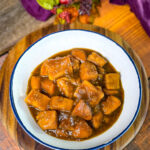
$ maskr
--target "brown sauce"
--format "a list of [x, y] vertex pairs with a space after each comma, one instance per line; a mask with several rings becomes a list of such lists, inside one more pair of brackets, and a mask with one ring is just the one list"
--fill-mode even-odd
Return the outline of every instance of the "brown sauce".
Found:
[[[117, 97], [121, 102], [121, 106], [118, 108], [112, 113], [108, 115], [107, 115], [103, 113], [103, 119], [102, 123], [98, 129], [93, 128], [91, 121], [86, 121], [93, 131], [91, 136], [88, 138], [75, 138], [71, 136], [67, 137], [60, 137], [56, 134], [56, 130], [45, 130], [46, 133], [51, 135], [55, 137], [67, 140], [74, 140], [78, 141], [85, 140], [91, 138], [92, 138], [103, 133], [107, 130], [116, 122], [120, 115], [123, 107], [124, 99], [124, 92], [121, 81], [120, 82], [120, 89], [116, 90], [120, 92], [114, 96]], [[40, 64], [34, 69], [32, 73], [28, 83], [27, 94], [31, 91], [31, 77], [34, 76], [40, 76], [40, 72], [42, 64]], [[104, 68], [105, 72], [104, 74], [111, 73], [118, 73], [117, 71], [107, 59], [105, 58], [108, 62], [107, 63], [103, 68]], [[65, 57], [63, 56], [71, 55], [71, 51], [73, 50], [68, 50], [56, 54], [48, 58], [49, 59], [53, 59], [57, 57]], [[108, 95], [105, 94], [104, 98], [102, 99], [98, 105], [93, 108], [92, 107], [92, 112], [94, 115], [94, 111], [99, 111], [103, 112], [102, 109], [101, 103], [105, 101], [108, 96]], [[105, 88], [105, 83], [103, 77], [102, 79], [94, 81], [91, 81], [91, 83], [95, 86], [101, 85], [102, 89]], [[32, 106], [28, 105], [29, 108], [32, 115], [36, 122], [37, 122], [36, 117], [38, 113], [40, 111]], [[70, 113], [68, 112], [63, 112], [63, 113], [57, 110], [58, 116], [58, 123], [59, 125], [59, 121], [68, 116], [70, 116]], [[82, 49], [86, 54], [87, 56], [93, 52], [93, 50], [86, 49]], [[76, 78], [80, 78], [78, 70], [77, 72], [74, 72], [73, 77]], [[58, 89], [57, 94], [57, 95], [62, 96], [64, 96], [64, 94], [62, 94]], [[40, 92], [50, 97], [45, 91], [41, 90]], [[80, 101], [73, 97], [72, 100], [79, 102], [77, 101]], [[74, 117], [76, 121], [77, 120], [81, 118], [78, 117]], [[72, 135], [71, 131], [70, 133], [69, 131], [68, 134]], [[103, 57], [102, 55], [98, 53], [99, 55]], [[44, 78], [46, 77], [42, 77], [40, 78]], [[75, 102], [74, 106], [76, 104]], [[97, 67], [96, 64], [95, 66]], [[72, 123], [74, 123], [73, 121]]]

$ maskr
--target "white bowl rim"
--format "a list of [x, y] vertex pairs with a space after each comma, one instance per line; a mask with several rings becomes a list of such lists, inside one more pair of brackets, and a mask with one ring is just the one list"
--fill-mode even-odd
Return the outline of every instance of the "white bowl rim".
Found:
[[52, 35], [56, 33], [68, 31], [82, 31], [94, 33], [98, 35], [102, 36], [113, 42], [123, 50], [125, 54], [126, 54], [133, 65], [136, 71], [138, 79], [139, 85], [139, 96], [138, 105], [135, 113], [133, 118], [126, 128], [123, 131], [110, 141], [104, 144], [99, 145], [95, 147], [89, 148], [86, 149], [89, 150], [94, 150], [105, 147], [106, 146], [111, 144], [121, 137], [124, 133], [128, 130], [135, 120], [138, 114], [141, 103], [142, 97], [142, 86], [140, 76], [138, 70], [134, 61], [127, 51], [121, 46], [116, 42], [110, 38], [104, 35], [94, 31], [79, 29], [69, 29], [67, 30], [59, 31], [51, 33], [41, 38], [28, 47], [19, 58], [14, 67], [11, 75], [9, 89], [9, 94], [10, 98], [11, 106], [13, 110], [13, 112], [19, 124], [26, 133], [32, 138], [39, 143], [49, 148], [60, 150], [65, 150], [64, 148], [56, 147], [46, 143], [42, 141], [38, 138], [36, 137], [25, 127], [20, 118], [18, 115], [14, 102], [12, 84], [13, 86], [13, 81], [14, 75], [17, 65], [22, 57], [23, 57], [26, 52], [30, 50], [30, 48], [36, 44], [36, 43], [45, 38], [48, 36]]

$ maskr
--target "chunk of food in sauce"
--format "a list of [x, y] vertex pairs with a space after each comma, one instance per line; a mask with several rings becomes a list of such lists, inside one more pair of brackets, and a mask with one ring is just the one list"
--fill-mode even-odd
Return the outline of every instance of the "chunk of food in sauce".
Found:
[[65, 130], [73, 131], [74, 129], [74, 121], [72, 117], [70, 117], [68, 118], [60, 121], [60, 123], [59, 128]]
[[34, 107], [42, 111], [46, 110], [48, 107], [48, 103], [50, 102], [50, 98], [47, 96], [41, 93], [37, 90], [31, 90], [30, 92], [25, 99], [25, 102], [29, 105]]
[[98, 54], [94, 52], [93, 52], [88, 56], [87, 60], [101, 67], [103, 67], [107, 62], [103, 57]]
[[73, 70], [72, 65], [70, 58], [70, 56], [65, 56], [67, 57], [58, 57], [54, 59], [49, 59], [44, 62], [41, 67], [41, 73], [40, 71], [41, 76], [48, 76], [50, 80], [54, 80], [58, 78], [67, 75], [65, 74], [71, 75], [73, 74]]
[[79, 86], [81, 84], [81, 80], [78, 76], [78, 78], [69, 78], [70, 82], [75, 86]]
[[98, 68], [98, 72], [103, 75], [106, 73], [105, 69], [99, 66], [96, 68]]
[[32, 76], [31, 79], [31, 88], [36, 90], [40, 90], [40, 76]]
[[55, 96], [51, 98], [49, 105], [50, 105], [50, 109], [52, 109], [62, 111], [66, 111], [70, 112], [72, 108], [73, 104], [73, 100], [66, 98], [65, 98], [61, 96]]
[[57, 88], [54, 82], [50, 80], [48, 79], [50, 78], [42, 78], [41, 81], [41, 89], [45, 92], [49, 94], [51, 96], [55, 95]]
[[105, 123], [109, 123], [110, 122], [110, 118], [106, 116], [104, 116], [103, 120]]
[[82, 138], [80, 139], [84, 138], [87, 138], [91, 136], [92, 134], [92, 128], [88, 125], [86, 121], [82, 120], [78, 122], [75, 127], [74, 131], [72, 133], [73, 137], [76, 138]]
[[123, 104], [123, 99], [124, 93], [121, 82], [120, 75], [107, 59], [97, 52], [92, 50], [88, 50], [76, 48], [69, 51], [61, 52], [52, 56], [46, 60], [41, 64], [33, 71], [28, 83], [27, 98], [26, 96], [25, 100], [32, 114], [37, 123], [46, 133], [58, 138], [65, 140], [81, 141], [98, 135], [104, 132], [113, 125], [118, 118], [121, 112]]
[[87, 57], [86, 58], [86, 53], [82, 50], [74, 49], [76, 50], [72, 50], [72, 54], [75, 58], [79, 59], [82, 63], [83, 62], [85, 61]]
[[95, 129], [99, 128], [102, 123], [103, 119], [103, 113], [101, 112], [99, 112], [95, 114], [94, 115], [92, 119], [92, 124]]
[[69, 78], [65, 77], [63, 77], [57, 80], [57, 85], [61, 93], [62, 92], [66, 97], [71, 98], [73, 97], [75, 87], [72, 83], [72, 82]]
[[72, 116], [78, 116], [86, 120], [91, 120], [92, 118], [92, 112], [90, 107], [82, 100], [80, 100], [75, 107], [72, 112]]
[[39, 112], [37, 116], [36, 117], [38, 123], [40, 127], [44, 130], [52, 129], [54, 129], [52, 130], [57, 129], [57, 112], [55, 111], [42, 111], [44, 112]]
[[89, 104], [93, 107], [95, 107], [98, 103], [99, 105], [99, 103], [104, 96], [104, 94], [102, 90], [100, 89], [102, 88], [98, 88], [96, 87], [88, 81], [86, 81], [86, 80], [82, 82], [81, 86], [79, 86], [76, 90], [74, 94], [75, 97], [79, 99], [83, 99], [89, 102]]
[[79, 70], [80, 66], [80, 61], [77, 59], [73, 57], [71, 57], [72, 67], [73, 67], [73, 71], [76, 72]]
[[100, 86], [103, 82], [104, 75], [102, 74], [98, 74], [98, 80], [101, 84], [99, 84]]
[[114, 95], [119, 94], [119, 91], [117, 90], [113, 90], [103, 89], [104, 93], [107, 95]]
[[98, 73], [95, 65], [87, 61], [83, 63], [80, 65], [80, 76], [81, 80], [96, 80], [98, 76]]
[[66, 130], [58, 129], [56, 131], [56, 136], [61, 137], [65, 137], [66, 139], [69, 135], [67, 131]]
[[119, 89], [120, 87], [120, 74], [118, 73], [109, 73], [105, 75], [105, 84], [106, 88], [112, 90]]
[[105, 100], [107, 101], [102, 102], [102, 109], [104, 113], [104, 114], [108, 115], [115, 111], [119, 106], [120, 108], [121, 102], [117, 97], [113, 96], [107, 96], [109, 97]]

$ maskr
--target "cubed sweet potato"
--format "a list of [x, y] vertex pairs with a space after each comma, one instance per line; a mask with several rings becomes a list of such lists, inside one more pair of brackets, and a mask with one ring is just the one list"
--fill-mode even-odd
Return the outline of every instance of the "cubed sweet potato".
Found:
[[103, 75], [106, 73], [105, 69], [99, 66], [96, 68], [98, 68], [98, 72]]
[[48, 78], [49, 67], [50, 69], [49, 63], [48, 65], [49, 61], [50, 60], [45, 60], [41, 66], [40, 75], [43, 76], [47, 76]]
[[69, 78], [70, 82], [75, 86], [79, 86], [81, 83], [81, 82], [80, 78]]
[[27, 104], [32, 106], [42, 111], [46, 110], [48, 106], [49, 101], [50, 103], [50, 98], [47, 96], [41, 93], [37, 90], [31, 90], [30, 92], [25, 99], [25, 101]]
[[42, 111], [44, 112], [39, 112], [37, 116], [36, 117], [37, 120], [40, 127], [44, 130], [53, 129], [57, 129], [57, 112], [55, 111]]
[[98, 81], [102, 83], [103, 83], [103, 81], [104, 75], [102, 74], [98, 74]]
[[120, 87], [120, 74], [118, 73], [107, 73], [109, 74], [105, 74], [105, 87], [108, 89], [113, 90], [121, 88]]
[[71, 119], [74, 117], [70, 117], [67, 119], [61, 120], [59, 126], [60, 129], [72, 131], [74, 130], [74, 121]]
[[95, 114], [92, 119], [92, 123], [93, 127], [97, 129], [98, 128], [99, 128], [103, 120], [103, 116], [102, 112], [99, 112]]
[[62, 111], [66, 111], [70, 112], [72, 108], [73, 104], [73, 100], [59, 96], [55, 96], [51, 98], [50, 103], [50, 109], [52, 109]]
[[79, 121], [75, 127], [75, 129], [72, 133], [73, 137], [76, 138], [87, 138], [91, 136], [92, 134], [92, 128], [88, 125], [86, 121], [82, 120], [80, 121]]
[[115, 95], [119, 93], [119, 91], [117, 90], [113, 90], [103, 89], [104, 93], [107, 95]]
[[66, 77], [61, 77], [63, 78], [59, 78], [57, 81], [57, 85], [59, 89], [63, 94], [64, 95], [69, 98], [72, 98], [74, 93], [74, 88], [76, 87], [72, 84], [71, 79], [70, 79]]
[[80, 67], [80, 76], [81, 80], [96, 80], [98, 76], [98, 73], [95, 65], [87, 61], [83, 63], [82, 63]]
[[72, 112], [72, 116], [77, 116], [82, 118], [86, 120], [91, 120], [92, 118], [92, 112], [90, 107], [82, 100], [80, 100], [74, 108]]
[[60, 137], [64, 137], [65, 138], [69, 137], [69, 135], [67, 131], [61, 129], [57, 129], [56, 132], [56, 136]]
[[31, 88], [36, 90], [40, 90], [40, 77], [38, 76], [32, 76], [31, 79]]
[[73, 67], [73, 71], [76, 72], [79, 70], [80, 65], [80, 61], [77, 59], [73, 57], [71, 57], [72, 67]]
[[50, 78], [42, 78], [41, 81], [41, 89], [45, 92], [49, 94], [51, 96], [53, 96], [56, 92], [57, 88], [54, 82], [50, 80], [48, 79]]
[[102, 67], [107, 63], [106, 59], [105, 59], [101, 56], [94, 52], [93, 52], [88, 56], [87, 60], [101, 67]]
[[107, 101], [102, 102], [102, 109], [104, 113], [104, 114], [108, 115], [115, 111], [116, 109], [120, 107], [121, 103], [121, 102], [117, 97], [113, 96], [107, 96], [109, 97], [105, 100]]
[[48, 76], [50, 80], [54, 80], [60, 77], [67, 75], [72, 75], [73, 73], [72, 62], [71, 64], [70, 56], [65, 56], [67, 57], [58, 57], [54, 59], [50, 59], [44, 62], [41, 67], [41, 73], [40, 71], [41, 76], [45, 76], [46, 75]]
[[75, 49], [73, 51], [72, 49], [72, 54], [75, 58], [79, 59], [82, 63], [83, 62], [86, 60], [86, 55], [84, 51], [83, 50]]
[[85, 80], [86, 81], [83, 81], [81, 85], [77, 88], [74, 94], [74, 98], [75, 97], [79, 99], [83, 99], [89, 102], [89, 104], [93, 107], [95, 107], [101, 100], [104, 96], [104, 94], [101, 88], [98, 88], [94, 86], [94, 85], [89, 82]]
[[105, 116], [104, 116], [103, 120], [105, 123], [109, 123], [111, 119], [109, 117]]

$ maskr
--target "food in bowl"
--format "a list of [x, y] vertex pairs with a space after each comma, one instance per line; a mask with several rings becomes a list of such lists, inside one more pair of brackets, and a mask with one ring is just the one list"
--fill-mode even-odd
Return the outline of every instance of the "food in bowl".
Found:
[[[102, 148], [107, 145], [112, 143], [125, 134], [134, 121], [139, 111], [142, 95], [142, 87], [138, 70], [131, 56], [120, 46], [116, 43], [110, 39], [98, 33], [84, 30], [76, 30], [72, 29], [58, 32], [50, 34], [36, 42], [25, 51], [18, 60], [13, 70], [10, 81], [10, 89], [9, 87], [11, 105], [15, 116], [17, 120], [20, 125], [29, 136], [36, 141], [50, 148], [55, 149], [95, 149]], [[81, 48], [86, 48], [94, 50], [99, 53], [110, 61], [111, 63], [120, 74], [122, 87], [123, 85], [124, 95], [123, 106], [120, 115], [116, 121], [111, 127], [101, 134], [92, 138], [87, 138], [86, 140], [76, 141], [65, 140], [51, 136], [42, 130], [30, 113], [28, 106], [25, 102], [26, 94], [28, 85], [28, 81], [34, 69], [35, 68], [50, 56], [59, 53], [63, 50], [69, 50], [76, 47]], [[64, 44], [64, 38], [68, 42]]]
[[117, 120], [121, 113], [124, 101], [124, 92], [121, 81], [120, 77], [120, 73], [116, 70], [108, 60], [99, 53], [95, 51], [88, 49], [82, 49], [77, 48], [61, 52], [60, 52], [52, 56], [36, 67], [33, 71], [31, 75], [28, 83], [27, 94], [25, 101], [27, 104], [33, 117], [42, 130], [51, 135], [55, 137], [67, 140], [73, 140], [78, 141], [83, 140], [94, 137], [101, 134], [111, 127]]

